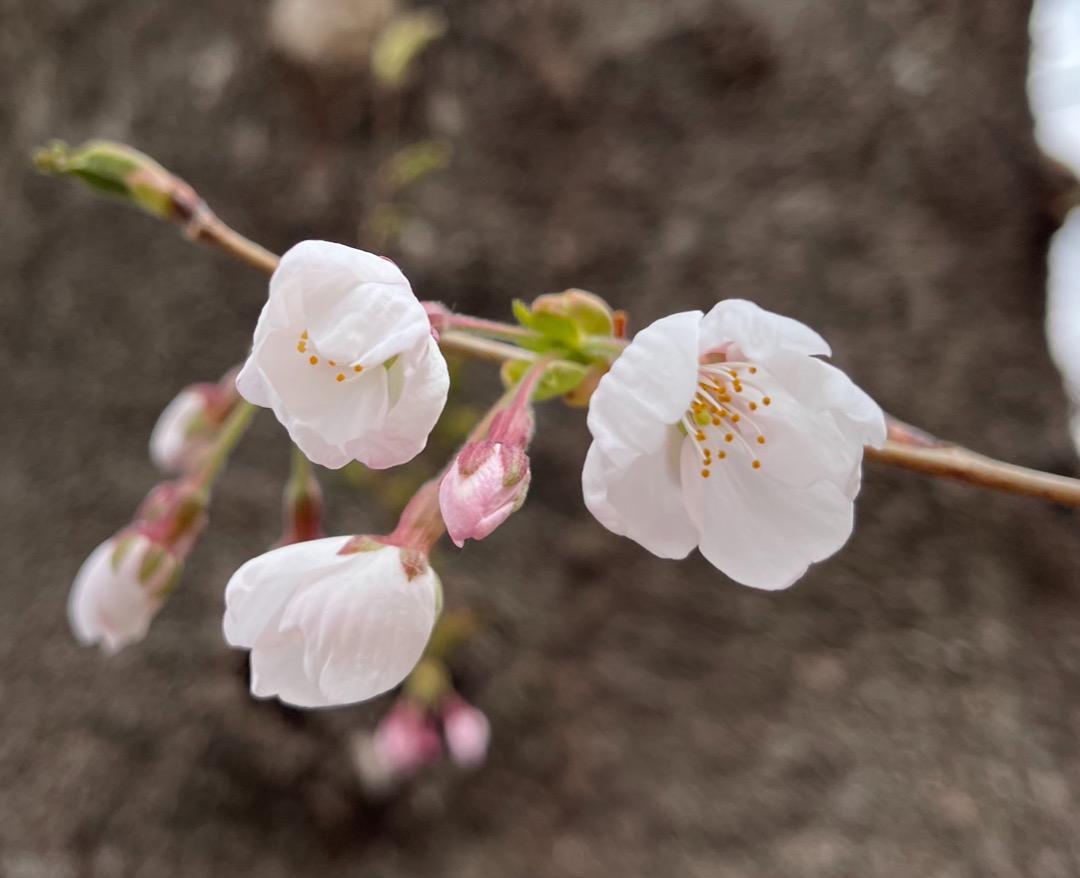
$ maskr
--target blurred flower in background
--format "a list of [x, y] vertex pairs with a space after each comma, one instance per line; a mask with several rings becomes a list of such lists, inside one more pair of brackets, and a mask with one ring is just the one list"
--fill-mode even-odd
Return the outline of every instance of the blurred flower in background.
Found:
[[[1035, 123], [1035, 139], [1048, 155], [1062, 164], [1075, 176], [1080, 174], [1080, 0], [1038, 0], [1033, 8], [1030, 23], [1032, 45], [1029, 71], [1028, 92]], [[1062, 374], [1068, 392], [1076, 406], [1080, 406], [1080, 211], [1073, 207], [1053, 240], [1049, 253], [1047, 304], [1047, 332], [1050, 351]], [[1074, 411], [1071, 422], [1074, 443], [1080, 450], [1080, 413]]]

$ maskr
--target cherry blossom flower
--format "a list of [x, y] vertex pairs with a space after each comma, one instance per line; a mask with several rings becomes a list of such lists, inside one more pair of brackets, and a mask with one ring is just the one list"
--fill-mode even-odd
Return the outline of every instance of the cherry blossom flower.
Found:
[[338, 536], [284, 546], [250, 560], [233, 575], [226, 588], [225, 639], [233, 646], [251, 650], [251, 691], [258, 697], [274, 697], [298, 707], [321, 707], [364, 701], [397, 686], [418, 662], [430, 636], [440, 601], [441, 583], [422, 552], [385, 543], [373, 538], [354, 538]]
[[320, 241], [304, 241], [286, 252], [271, 280], [269, 297], [256, 326], [252, 351], [236, 383], [241, 394], [252, 403], [272, 409], [293, 440], [313, 462], [336, 469], [355, 459], [375, 469], [404, 463], [421, 451], [445, 404], [449, 383], [446, 364], [432, 335], [428, 317], [401, 271], [387, 259], [342, 245]]
[[165, 548], [143, 535], [122, 533], [99, 545], [88, 557], [76, 575], [69, 598], [68, 609], [69, 621], [78, 641], [85, 646], [100, 644], [103, 650], [111, 654], [144, 638], [154, 617], [164, 602], [179, 569], [178, 559]]
[[739, 299], [719, 302], [706, 316], [697, 310], [664, 317], [639, 333], [601, 381], [590, 403], [588, 425], [594, 440], [584, 464], [583, 485], [586, 505], [606, 528], [631, 538], [660, 557], [683, 558], [695, 547], [714, 565], [739, 583], [766, 589], [786, 588], [810, 566], [839, 550], [853, 530], [853, 500], [859, 490], [863, 445], [880, 445], [885, 439], [885, 420], [880, 408], [839, 370], [816, 357], [831, 353], [823, 338], [803, 324]]

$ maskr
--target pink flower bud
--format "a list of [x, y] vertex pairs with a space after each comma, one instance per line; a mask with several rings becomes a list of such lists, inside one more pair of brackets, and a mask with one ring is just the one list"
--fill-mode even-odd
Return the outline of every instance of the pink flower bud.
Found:
[[467, 444], [448, 469], [441, 483], [439, 493], [440, 508], [450, 537], [458, 547], [462, 547], [466, 539], [484, 539], [524, 503], [530, 480], [529, 459], [522, 444], [508, 444], [487, 439]]
[[409, 700], [400, 700], [395, 704], [378, 725], [373, 739], [375, 750], [383, 763], [395, 776], [402, 777], [414, 774], [420, 769], [436, 761], [442, 753], [442, 743], [433, 718], [420, 706]]
[[455, 695], [445, 700], [442, 712], [443, 730], [447, 748], [452, 760], [462, 768], [477, 768], [485, 760], [490, 740], [490, 724], [483, 712]]

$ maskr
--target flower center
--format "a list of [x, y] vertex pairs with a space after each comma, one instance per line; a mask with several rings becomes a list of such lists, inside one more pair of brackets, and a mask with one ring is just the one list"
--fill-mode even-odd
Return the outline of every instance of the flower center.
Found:
[[710, 468], [728, 457], [728, 446], [735, 445], [743, 447], [748, 453], [753, 469], [758, 470], [762, 465], [756, 454], [756, 447], [766, 445], [766, 436], [755, 420], [753, 413], [773, 403], [753, 378], [759, 370], [749, 362], [735, 361], [716, 362], [704, 362], [699, 366], [697, 390], [691, 403], [680, 422], [698, 453], [702, 466], [700, 474], [703, 479], [710, 476]]
[[365, 370], [357, 361], [340, 367], [334, 360], [320, 357], [314, 345], [309, 338], [309, 334], [306, 329], [301, 335], [297, 344], [296, 349], [299, 354], [306, 356], [308, 365], [312, 367], [317, 367], [327, 371], [327, 375], [337, 382], [342, 383], [356, 378]]

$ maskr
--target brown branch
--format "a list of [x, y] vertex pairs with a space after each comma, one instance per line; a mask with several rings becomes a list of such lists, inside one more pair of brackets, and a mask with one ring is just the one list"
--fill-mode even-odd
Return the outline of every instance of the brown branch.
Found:
[[864, 453], [868, 459], [920, 472], [930, 476], [955, 480], [994, 490], [1035, 497], [1074, 507], [1080, 507], [1080, 480], [1035, 470], [996, 460], [957, 445], [946, 443], [889, 417], [889, 438], [881, 449], [867, 448]]
[[[122, 198], [162, 219], [181, 225], [189, 239], [204, 243], [267, 274], [274, 273], [280, 258], [242, 235], [220, 220], [193, 188], [149, 158], [121, 144], [95, 140], [74, 153], [61, 143], [54, 143], [34, 155], [38, 168], [48, 174], [74, 174], [97, 191]], [[992, 459], [957, 445], [945, 442], [889, 417], [887, 442], [881, 449], [866, 448], [866, 458], [937, 477], [951, 479], [991, 489], [1039, 498], [1080, 508], [1080, 480], [1034, 470]], [[521, 347], [461, 331], [470, 328], [484, 334], [510, 337], [525, 334], [521, 328], [474, 318], [459, 317], [457, 330], [448, 314], [440, 339], [441, 347], [495, 362], [511, 360], [534, 361], [538, 355]], [[621, 338], [625, 325], [625, 314], [616, 311], [616, 336]]]

